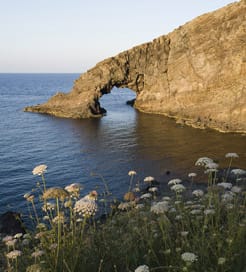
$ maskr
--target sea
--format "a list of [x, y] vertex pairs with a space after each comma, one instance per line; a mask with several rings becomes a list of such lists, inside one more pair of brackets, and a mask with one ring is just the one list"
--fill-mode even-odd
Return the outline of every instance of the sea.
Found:
[[177, 178], [189, 182], [188, 174], [192, 172], [199, 173], [194, 182], [197, 186], [206, 183], [207, 179], [202, 170], [194, 165], [198, 158], [206, 156], [216, 160], [223, 169], [228, 166], [229, 160], [224, 157], [226, 153], [235, 152], [239, 155], [238, 159], [233, 160], [232, 167], [246, 169], [246, 139], [243, 135], [231, 133], [225, 134], [210, 130], [201, 130], [176, 124], [174, 120], [163, 116], [143, 113], [126, 104], [126, 102], [135, 98], [135, 93], [128, 89], [113, 89], [110, 94], [104, 95], [100, 100], [101, 106], [107, 109], [107, 114], [101, 118], [76, 120], [61, 118], [43, 114], [24, 112], [23, 107], [45, 102], [58, 91], [69, 92], [80, 74], [0, 74], [0, 214], [10, 210], [27, 214], [27, 203], [22, 195], [35, 189], [41, 177], [32, 175], [33, 167], [44, 163], [48, 167], [45, 176], [47, 187], [63, 187], [72, 183], [80, 183], [83, 187], [82, 195], [94, 189], [98, 191], [99, 195], [105, 193], [105, 183], [114, 197], [120, 200], [129, 187], [130, 178], [127, 173], [132, 170], [136, 171], [133, 182], [143, 184], [143, 179], [147, 176], [153, 176], [162, 186], [162, 190], [169, 190], [167, 184], [170, 179]]

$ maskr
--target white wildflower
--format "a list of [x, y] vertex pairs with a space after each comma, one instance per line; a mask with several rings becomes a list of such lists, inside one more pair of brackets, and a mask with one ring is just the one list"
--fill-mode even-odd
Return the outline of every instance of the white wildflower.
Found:
[[221, 257], [219, 258], [218, 259], [218, 265], [222, 265], [226, 262], [226, 258], [222, 257]]
[[240, 193], [242, 190], [242, 188], [238, 186], [234, 186], [231, 188], [231, 192], [236, 193]]
[[188, 252], [186, 252], [181, 255], [182, 260], [184, 260], [186, 262], [193, 262], [197, 261], [198, 258], [197, 255], [193, 254], [195, 253]]
[[135, 270], [135, 272], [149, 272], [150, 271], [148, 266], [146, 265], [140, 265], [142, 266], [138, 266]]
[[204, 212], [205, 215], [211, 215], [215, 214], [215, 210], [213, 209], [205, 209]]
[[177, 211], [175, 207], [173, 207], [169, 209], [169, 213], [176, 213]]
[[10, 240], [6, 242], [5, 241], [6, 246], [10, 247], [14, 247], [17, 242], [17, 239], [12, 239], [14, 240]]
[[129, 177], [130, 176], [133, 176], [137, 174], [136, 171], [132, 170], [128, 172]]
[[182, 237], [186, 237], [187, 236], [189, 232], [187, 231], [181, 231], [180, 233]]
[[156, 187], [150, 187], [148, 191], [151, 192], [157, 192], [158, 190], [158, 188]]
[[246, 175], [246, 171], [242, 169], [235, 169], [231, 170], [231, 173], [235, 175], [239, 175], [237, 176], [242, 175]]
[[202, 157], [198, 159], [195, 164], [197, 166], [205, 166], [210, 163], [213, 163], [213, 160], [210, 158], [206, 157]]
[[177, 178], [178, 179], [173, 179], [168, 182], [168, 185], [174, 185], [179, 184], [183, 181], [182, 180]]
[[234, 193], [230, 191], [229, 191], [225, 193], [221, 196], [222, 201], [225, 202], [232, 201], [234, 197]]
[[136, 192], [140, 192], [140, 189], [137, 185], [135, 188], [134, 187], [132, 191], [138, 193]]
[[33, 169], [33, 172], [32, 170], [33, 175], [43, 175], [44, 173], [45, 171], [46, 173], [47, 165], [43, 165], [45, 164], [37, 166]]
[[135, 207], [135, 209], [142, 209], [146, 206], [143, 204], [137, 204]]
[[43, 217], [44, 222], [45, 221], [48, 221], [50, 219], [49, 216], [48, 217], [47, 215]]
[[52, 222], [56, 224], [60, 223], [64, 223], [65, 222], [65, 218], [63, 213], [61, 213], [61, 215], [60, 213], [58, 217], [58, 215], [52, 219]]
[[24, 235], [22, 233], [18, 233], [14, 235], [14, 238], [18, 239], [22, 237]]
[[177, 215], [175, 218], [175, 220], [180, 221], [178, 220], [182, 220], [183, 216], [182, 218], [182, 215]]
[[218, 172], [218, 170], [213, 168], [208, 168], [210, 169], [207, 169], [203, 172], [206, 174], [214, 173]]
[[90, 193], [76, 202], [74, 207], [74, 211], [82, 215], [83, 216], [87, 217], [94, 216], [98, 208], [95, 199], [96, 201], [97, 196], [97, 192], [95, 191], [91, 191]]
[[43, 205], [42, 210], [46, 212], [52, 210], [54, 210], [56, 206], [55, 204], [50, 202], [46, 202], [44, 206]]
[[227, 158], [239, 158], [238, 154], [236, 153], [228, 153], [224, 156]]
[[69, 196], [69, 193], [65, 190], [63, 188], [57, 187], [51, 187], [53, 188], [48, 188], [43, 194], [43, 198], [44, 200], [51, 199], [55, 199], [57, 198], [63, 201], [63, 200]]
[[151, 193], [147, 193], [142, 195], [141, 194], [140, 199], [147, 199], [152, 198], [152, 194]]
[[13, 240], [13, 236], [7, 235], [9, 236], [5, 236], [2, 240], [4, 243], [9, 242], [7, 241]]
[[196, 191], [195, 189], [192, 193], [192, 195], [193, 195], [197, 197], [201, 197], [205, 194], [204, 193], [202, 190], [198, 189]]
[[171, 189], [172, 190], [176, 192], [176, 193], [180, 193], [184, 191], [186, 189], [185, 186], [184, 186], [181, 184], [176, 184], [172, 186]]
[[168, 196], [165, 196], [161, 198], [163, 199], [161, 200], [166, 201], [170, 201], [172, 199]]
[[73, 194], [77, 195], [82, 188], [82, 187], [83, 186], [78, 183], [73, 183], [65, 187], [65, 190], [71, 194]]
[[201, 214], [201, 210], [199, 209], [194, 209], [190, 211], [190, 214], [194, 215]]
[[144, 178], [144, 182], [146, 183], [150, 183], [154, 181], [155, 179], [155, 178], [151, 176], [148, 176]]
[[226, 182], [220, 182], [222, 183], [218, 183], [217, 186], [223, 187], [225, 189], [231, 189], [232, 187], [232, 183]]
[[195, 173], [190, 173], [189, 172], [188, 177], [196, 177], [198, 175]]
[[131, 202], [123, 202], [119, 204], [118, 207], [119, 210], [127, 210], [131, 208], [133, 206], [129, 203]]
[[8, 253], [6, 255], [8, 259], [15, 259], [23, 254], [22, 253], [20, 250], [14, 250], [12, 251], [11, 251]]
[[218, 168], [220, 166], [218, 164], [214, 162], [209, 162], [211, 163], [207, 163], [205, 166], [205, 168], [211, 169], [215, 169], [214, 170]]
[[30, 255], [35, 258], [40, 257], [43, 255], [44, 255], [44, 251], [40, 250], [36, 250]]
[[156, 214], [162, 214], [168, 211], [169, 207], [169, 206], [167, 201], [160, 201], [162, 202], [158, 202], [152, 205], [151, 208], [151, 212], [155, 213]]

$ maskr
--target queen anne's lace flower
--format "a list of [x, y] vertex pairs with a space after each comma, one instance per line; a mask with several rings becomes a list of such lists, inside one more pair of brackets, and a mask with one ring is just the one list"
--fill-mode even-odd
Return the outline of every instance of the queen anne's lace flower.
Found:
[[14, 247], [17, 242], [17, 239], [12, 239], [14, 240], [10, 240], [4, 243], [9, 247]]
[[234, 197], [234, 193], [230, 191], [229, 191], [225, 193], [221, 196], [222, 201], [224, 202], [228, 202], [232, 201]]
[[130, 202], [123, 202], [118, 205], [118, 209], [124, 211], [124, 210], [128, 210], [128, 209], [132, 208], [132, 206]]
[[132, 170], [128, 172], [129, 177], [130, 176], [133, 176], [137, 174], [136, 171]]
[[156, 214], [162, 214], [168, 211], [169, 210], [169, 206], [167, 201], [160, 201], [162, 202], [158, 202], [152, 205], [151, 208], [151, 212], [155, 213]]
[[30, 255], [35, 258], [40, 257], [44, 254], [44, 251], [40, 250], [36, 250]]
[[239, 175], [237, 176], [242, 175], [246, 175], [246, 171], [242, 169], [235, 169], [231, 170], [231, 173], [235, 175]]
[[209, 162], [211, 163], [207, 163], [205, 166], [205, 168], [210, 169], [216, 169], [220, 166], [218, 164], [214, 162]]
[[169, 181], [168, 184], [169, 185], [174, 185], [179, 184], [183, 181], [180, 179], [173, 179]]
[[65, 187], [65, 190], [71, 194], [73, 194], [77, 195], [82, 188], [82, 186], [78, 183], [73, 183]]
[[202, 190], [198, 189], [196, 190], [195, 190], [191, 193], [195, 196], [197, 197], [201, 197], [205, 194], [204, 193]]
[[33, 169], [33, 172], [32, 170], [33, 175], [43, 175], [44, 173], [45, 171], [46, 173], [47, 165], [43, 165], [45, 164], [37, 166]]
[[11, 240], [13, 240], [13, 236], [7, 235], [9, 236], [5, 236], [2, 240], [2, 242], [6, 243], [7, 242]]
[[198, 175], [195, 173], [190, 173], [189, 172], [188, 177], [196, 177]]
[[184, 186], [181, 184], [176, 184], [172, 186], [171, 189], [172, 190], [176, 192], [176, 193], [180, 193], [184, 191], [186, 189], [185, 186]]
[[210, 158], [206, 157], [202, 157], [198, 159], [195, 164], [197, 166], [205, 166], [210, 163], [213, 163], [213, 160]]
[[218, 259], [218, 265], [222, 265], [226, 262], [226, 258], [222, 257], [221, 257], [219, 258]]
[[85, 217], [89, 217], [94, 216], [98, 208], [96, 202], [97, 197], [97, 193], [96, 191], [92, 191], [87, 195], [82, 198], [76, 202], [74, 207], [74, 211]]
[[155, 178], [151, 176], [148, 176], [144, 178], [144, 182], [146, 183], [150, 183], [154, 181], [155, 179]]
[[224, 156], [227, 158], [239, 158], [238, 154], [236, 153], [228, 153]]
[[231, 192], [236, 193], [240, 193], [242, 190], [242, 188], [238, 186], [234, 186], [231, 188]]
[[146, 265], [140, 265], [142, 266], [138, 266], [135, 270], [135, 272], [149, 272], [150, 271], [148, 266]]
[[199, 209], [194, 209], [190, 211], [190, 214], [195, 215], [202, 213], [201, 212], [201, 210]]
[[195, 253], [188, 252], [186, 252], [181, 255], [182, 260], [184, 260], [186, 262], [193, 262], [197, 261], [198, 258], [197, 255], [193, 254]]
[[58, 187], [54, 187], [47, 189], [43, 194], [43, 199], [50, 199], [54, 198], [53, 199], [57, 198], [61, 200], [63, 200], [67, 197], [69, 196], [68, 192], [62, 188]]
[[222, 183], [218, 183], [217, 186], [223, 187], [225, 189], [231, 189], [232, 187], [232, 183], [226, 182], [220, 182]]
[[204, 212], [205, 215], [211, 215], [215, 214], [215, 210], [213, 209], [205, 209]]
[[147, 199], [152, 198], [152, 194], [151, 193], [147, 193], [142, 195], [141, 194], [140, 199]]
[[214, 173], [218, 172], [218, 170], [214, 168], [209, 168], [205, 170], [204, 173], [207, 174]]
[[156, 187], [150, 187], [148, 191], [151, 192], [157, 192], [158, 190], [158, 188]]
[[8, 253], [6, 255], [8, 259], [15, 259], [23, 254], [22, 253], [20, 250], [14, 250], [12, 251], [11, 251]]

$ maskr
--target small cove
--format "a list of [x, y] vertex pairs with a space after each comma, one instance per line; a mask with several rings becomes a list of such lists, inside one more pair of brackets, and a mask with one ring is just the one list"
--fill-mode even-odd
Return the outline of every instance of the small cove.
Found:
[[[225, 167], [229, 164], [224, 155], [229, 152], [236, 152], [241, 157], [233, 162], [233, 167], [246, 168], [246, 137], [238, 134], [224, 134], [210, 130], [200, 130], [176, 124], [174, 120], [158, 115], [152, 115], [139, 112], [127, 105], [126, 101], [134, 98], [134, 92], [127, 89], [113, 89], [111, 93], [103, 96], [100, 100], [102, 106], [108, 110], [107, 115], [100, 119], [93, 119], [75, 120], [58, 118], [46, 115], [28, 113], [21, 110], [26, 106], [43, 102], [58, 91], [69, 91], [78, 74], [0, 74], [1, 123], [0, 124], [1, 137], [0, 150], [0, 182], [1, 186], [0, 197], [0, 214], [9, 209], [26, 213], [26, 205], [23, 195], [34, 187], [39, 179], [32, 175], [32, 170], [36, 165], [45, 164], [49, 167], [46, 176], [48, 186], [63, 186], [75, 182], [83, 183], [85, 193], [96, 188], [99, 192], [104, 189], [102, 182], [97, 176], [90, 174], [95, 173], [103, 176], [114, 195], [120, 199], [129, 186], [128, 170], [133, 170], [137, 172], [136, 180], [142, 180], [146, 176], [153, 176], [164, 185], [169, 179], [178, 177], [186, 180], [188, 173], [201, 171], [194, 165], [198, 157], [207, 156], [219, 161], [220, 167]], [[203, 179], [197, 180], [203, 183]]]

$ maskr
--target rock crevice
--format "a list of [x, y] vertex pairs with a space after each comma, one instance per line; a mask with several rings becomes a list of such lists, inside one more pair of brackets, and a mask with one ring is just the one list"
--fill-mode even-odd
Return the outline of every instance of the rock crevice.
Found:
[[210, 13], [198, 17], [173, 31], [150, 42], [140, 45], [100, 62], [96, 66], [80, 76], [74, 83], [73, 88], [69, 94], [58, 93], [47, 102], [41, 105], [26, 107], [26, 111], [46, 113], [61, 117], [76, 118], [84, 118], [101, 116], [106, 113], [99, 103], [101, 95], [110, 93], [113, 87], [132, 89], [136, 94], [135, 107], [141, 111], [150, 113], [163, 114], [175, 118], [180, 122], [197, 127], [203, 128], [207, 127], [226, 132], [246, 132], [246, 30], [246, 1], [242, 0]]

